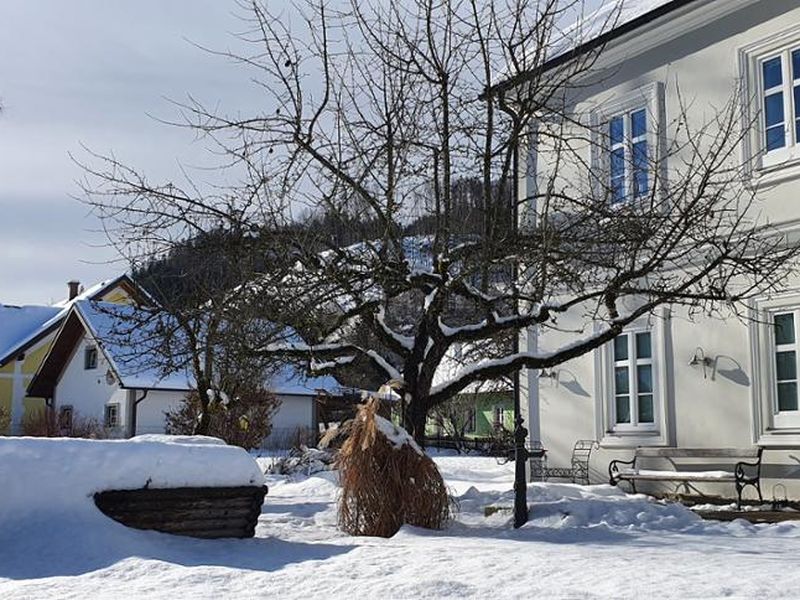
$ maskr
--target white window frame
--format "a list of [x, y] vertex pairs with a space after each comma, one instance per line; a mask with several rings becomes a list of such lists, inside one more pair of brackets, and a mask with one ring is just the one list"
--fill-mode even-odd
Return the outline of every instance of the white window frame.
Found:
[[[742, 83], [742, 126], [748, 130], [742, 145], [743, 163], [746, 167], [746, 175], [754, 183], [759, 181], [772, 182], [800, 176], [800, 141], [797, 137], [795, 126], [794, 85], [800, 83], [800, 78], [792, 78], [791, 52], [800, 49], [800, 26], [796, 25], [738, 49], [739, 70]], [[784, 132], [786, 144], [781, 148], [767, 152], [764, 101], [768, 93], [772, 93], [779, 89], [784, 93]], [[768, 90], [764, 89], [763, 66], [765, 62], [778, 56], [782, 57], [782, 85]]]
[[[625, 179], [626, 199], [620, 202], [612, 203], [609, 196], [609, 203], [612, 208], [623, 207], [632, 203], [645, 201], [655, 194], [658, 198], [666, 188], [666, 144], [665, 129], [666, 115], [664, 85], [660, 82], [653, 82], [642, 86], [631, 92], [616, 96], [604, 101], [591, 114], [592, 147], [591, 156], [591, 167], [595, 175], [591, 178], [596, 184], [595, 195], [599, 198], [611, 185], [610, 155], [612, 150], [621, 146], [611, 147], [609, 129], [612, 118], [622, 116], [624, 125], [623, 146], [625, 148]], [[648, 161], [651, 165], [657, 165], [657, 169], [648, 171], [648, 192], [634, 198], [633, 169], [632, 153], [634, 142], [647, 141]], [[645, 135], [633, 139], [630, 135], [630, 116], [642, 108], [646, 111], [647, 126]]]
[[[664, 308], [656, 315], [635, 323], [624, 330], [622, 334], [633, 334], [629, 340], [629, 353], [628, 366], [638, 363], [652, 364], [653, 412], [653, 422], [637, 424], [638, 417], [637, 400], [633, 401], [634, 386], [630, 386], [631, 410], [631, 424], [617, 424], [616, 419], [615, 368], [613, 341], [595, 350], [595, 390], [596, 404], [595, 409], [596, 435], [602, 447], [669, 446], [672, 437], [668, 425], [671, 419], [672, 405], [668, 383], [668, 374], [672, 367], [671, 354], [668, 349], [670, 322], [669, 310]], [[650, 332], [651, 359], [637, 359], [631, 354], [635, 333]], [[628, 376], [636, 378], [635, 370], [631, 369]]]
[[[97, 347], [93, 345], [88, 345], [84, 347], [84, 370], [96, 370], [99, 365], [99, 352]], [[89, 360], [91, 356], [93, 358], [93, 362]]]
[[[609, 376], [609, 384], [613, 389], [611, 393], [614, 398], [611, 408], [611, 428], [616, 433], [624, 432], [653, 431], [657, 430], [658, 414], [658, 406], [653, 347], [654, 336], [651, 327], [639, 327], [624, 330], [620, 337], [627, 337], [627, 359], [618, 361], [614, 357], [615, 341], [610, 342], [608, 350], [610, 354], [609, 363], [612, 368], [612, 372]], [[639, 411], [638, 366], [651, 366], [653, 406], [654, 419], [652, 423], [639, 423]], [[620, 367], [628, 368], [628, 394], [630, 423], [622, 423], [618, 422], [617, 408], [616, 370]], [[636, 358], [636, 335], [647, 333], [650, 337], [651, 353], [649, 358]]]
[[[120, 403], [109, 403], [104, 406], [104, 416], [103, 414], [104, 427], [111, 429], [119, 428], [120, 424]], [[109, 409], [114, 409], [116, 412], [115, 417], [115, 421], [112, 425], [109, 421], [108, 417], [109, 413]]]
[[751, 365], [752, 377], [751, 394], [753, 421], [753, 441], [761, 446], [778, 448], [787, 447], [793, 448], [800, 447], [800, 408], [796, 411], [780, 411], [778, 407], [776, 357], [777, 347], [774, 334], [774, 316], [778, 314], [791, 313], [795, 315], [795, 333], [796, 343], [783, 349], [794, 349], [800, 353], [800, 290], [789, 290], [784, 293], [768, 298], [757, 299], [751, 302], [749, 328], [751, 351]]

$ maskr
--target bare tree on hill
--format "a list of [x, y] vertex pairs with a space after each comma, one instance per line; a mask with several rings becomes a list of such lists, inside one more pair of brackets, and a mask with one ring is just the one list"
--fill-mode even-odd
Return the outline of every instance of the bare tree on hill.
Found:
[[[247, 353], [258, 358], [300, 361], [315, 373], [339, 373], [345, 369], [372, 370], [403, 388], [405, 425], [419, 440], [429, 411], [479, 381], [511, 375], [519, 369], [547, 369], [606, 344], [632, 322], [662, 306], [687, 306], [690, 313], [736, 312], [751, 295], [779, 287], [795, 266], [799, 247], [758, 221], [755, 193], [745, 186], [737, 147], [748, 129], [741, 124], [734, 81], [729, 105], [690, 113], [685, 105], [670, 107], [670, 120], [661, 126], [653, 114], [647, 120], [654, 138], [667, 140], [645, 154], [628, 151], [614, 158], [624, 165], [622, 189], [601, 158], [609, 156], [609, 122], [597, 122], [583, 101], [610, 72], [599, 68], [603, 45], [571, 53], [581, 35], [594, 35], [614, 27], [621, 12], [613, 9], [575, 29], [563, 28], [564, 21], [583, 12], [578, 0], [514, 0], [508, 3], [473, 0], [415, 0], [393, 3], [351, 1], [344, 10], [323, 1], [299, 1], [290, 7], [244, 2], [252, 53], [234, 57], [248, 69], [265, 92], [263, 113], [228, 116], [192, 101], [183, 106], [184, 123], [223, 148], [245, 183], [224, 191], [198, 186], [157, 185], [110, 157], [95, 159], [87, 171], [87, 201], [109, 226], [119, 227], [127, 255], [142, 256], [136, 244], [146, 237], [156, 252], [166, 252], [174, 241], [161, 234], [195, 235], [217, 227], [266, 232], [272, 259], [255, 271], [236, 302], [300, 333], [281, 339], [246, 336]], [[330, 215], [360, 215], [378, 229], [374, 238], [342, 247], [311, 228], [297, 228], [297, 216], [312, 208]], [[465, 233], [455, 206], [453, 182], [477, 176], [480, 182], [475, 207], [480, 230]], [[545, 352], [512, 343], [528, 328], [559, 329], [564, 322], [574, 333], [574, 342]], [[441, 378], [441, 366], [455, 347], [485, 345], [485, 350], [450, 376]], [[536, 187], [518, 195], [517, 180], [536, 175]], [[425, 223], [424, 235], [407, 236], [407, 225], [415, 219]], [[567, 53], [557, 69], [542, 67], [561, 51]], [[538, 149], [535, 164], [524, 154], [530, 146]], [[523, 227], [508, 227], [509, 219], [519, 218]], [[294, 226], [292, 237], [277, 234]]]

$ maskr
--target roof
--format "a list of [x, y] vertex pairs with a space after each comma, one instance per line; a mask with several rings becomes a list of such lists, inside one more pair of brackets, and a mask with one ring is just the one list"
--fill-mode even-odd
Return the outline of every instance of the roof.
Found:
[[129, 276], [123, 274], [115, 278], [102, 281], [85, 290], [71, 300], [65, 299], [50, 306], [42, 305], [13, 306], [0, 304], [0, 367], [59, 327], [75, 303], [84, 300], [93, 300], [101, 298], [104, 294], [118, 286], [128, 287], [131, 292], [138, 289]]
[[549, 71], [581, 55], [601, 47], [647, 24], [697, 0], [610, 0], [586, 17], [579, 20], [565, 30], [564, 39], [584, 40], [574, 45], [571, 42], [556, 48], [545, 62], [532, 71], [519, 73], [492, 86], [487, 95], [508, 90], [526, 80], [532, 73]]
[[[29, 387], [28, 392], [31, 396], [52, 397], [53, 391], [76, 346], [85, 333], [90, 336], [102, 353], [122, 388], [129, 389], [172, 391], [187, 391], [196, 387], [193, 376], [188, 371], [164, 373], [157, 359], [153, 360], [153, 342], [159, 338], [157, 329], [161, 324], [156, 320], [147, 320], [145, 315], [131, 319], [140, 308], [135, 306], [80, 300], [72, 303], [69, 313], [57, 335], [53, 345]], [[313, 395], [319, 390], [335, 391], [342, 388], [333, 377], [307, 378], [299, 367], [286, 364], [269, 381], [267, 386], [274, 394], [291, 395]], [[130, 331], [130, 322], [136, 323], [136, 328]]]
[[[187, 372], [164, 374], [158, 364], [146, 350], [157, 337], [158, 322], [136, 319], [136, 328], [128, 334], [128, 326], [134, 313], [143, 310], [133, 305], [123, 305], [83, 300], [74, 304], [74, 310], [78, 313], [85, 328], [105, 356], [118, 379], [121, 387], [131, 389], [173, 390], [187, 391], [195, 386], [193, 378]], [[118, 333], [125, 329], [125, 339]], [[133, 348], [146, 351], [137, 351]]]

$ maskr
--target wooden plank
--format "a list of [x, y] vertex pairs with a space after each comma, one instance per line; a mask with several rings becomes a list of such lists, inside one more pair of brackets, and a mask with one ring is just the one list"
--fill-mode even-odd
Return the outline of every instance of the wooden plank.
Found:
[[758, 458], [759, 448], [686, 448], [663, 447], [640, 447], [636, 449], [636, 457], [688, 458]]
[[162, 511], [144, 510], [129, 510], [122, 508], [118, 508], [104, 511], [107, 515], [116, 520], [124, 521], [131, 519], [137, 519], [146, 518], [150, 515], [158, 515], [157, 519], [161, 521], [179, 521], [195, 519], [219, 519], [228, 518], [232, 519], [245, 518], [251, 518], [252, 514], [259, 515], [260, 511], [254, 513], [254, 509], [227, 509], [222, 507], [217, 509], [209, 509], [195, 510], [188, 508], [177, 510], [166, 510]]
[[205, 509], [213, 510], [221, 508], [240, 509], [251, 509], [261, 505], [258, 499], [250, 497], [244, 498], [219, 498], [213, 499], [209, 498], [189, 499], [180, 498], [176, 499], [172, 498], [155, 497], [130, 500], [124, 497], [118, 497], [111, 499], [102, 497], [99, 502], [104, 510], [114, 510], [121, 509], [127, 511], [150, 510], [179, 510], [189, 507], [200, 510]]

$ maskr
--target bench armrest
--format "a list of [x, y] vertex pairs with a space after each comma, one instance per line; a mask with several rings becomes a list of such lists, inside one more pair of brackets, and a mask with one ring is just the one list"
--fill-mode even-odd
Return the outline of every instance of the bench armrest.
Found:
[[635, 468], [636, 459], [636, 455], [629, 461], [619, 459], [612, 460], [609, 464], [608, 470], [609, 476], [609, 481], [611, 485], [616, 485], [618, 482], [619, 465], [627, 465]]

